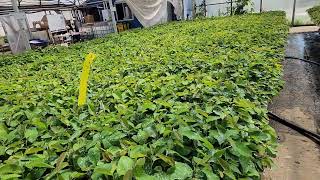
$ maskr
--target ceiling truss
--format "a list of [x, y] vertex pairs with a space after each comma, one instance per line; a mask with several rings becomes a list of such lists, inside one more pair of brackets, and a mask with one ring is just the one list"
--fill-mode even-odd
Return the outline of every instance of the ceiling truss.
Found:
[[[50, 10], [65, 10], [78, 8], [79, 6], [83, 6], [83, 4], [87, 1], [85, 0], [17, 0], [18, 5], [20, 9], [26, 12], [31, 12], [29, 13], [36, 12]], [[0, 15], [7, 14], [14, 11], [13, 10], [12, 5], [10, 0], [0, 0]]]

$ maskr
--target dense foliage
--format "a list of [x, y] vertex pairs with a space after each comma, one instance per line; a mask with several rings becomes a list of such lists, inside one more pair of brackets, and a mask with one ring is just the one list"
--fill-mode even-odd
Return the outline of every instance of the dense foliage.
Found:
[[309, 15], [314, 22], [315, 23], [318, 25], [320, 25], [320, 6], [316, 6], [307, 10]]
[[[1, 56], [0, 79], [0, 156], [1, 160], [0, 171], [1, 179], [57, 179], [129, 179], [133, 177], [140, 180], [165, 179], [259, 179], [262, 171], [272, 163], [271, 157], [275, 157], [276, 137], [274, 130], [269, 126], [266, 114], [268, 102], [282, 87], [280, 61], [283, 57], [288, 28], [283, 11], [266, 13], [173, 23], [145, 29], [128, 32], [74, 45], [68, 48], [54, 47], [16, 56]], [[80, 75], [84, 58], [90, 51], [98, 55], [93, 64], [89, 80], [88, 101], [86, 107], [77, 107], [77, 100]]]

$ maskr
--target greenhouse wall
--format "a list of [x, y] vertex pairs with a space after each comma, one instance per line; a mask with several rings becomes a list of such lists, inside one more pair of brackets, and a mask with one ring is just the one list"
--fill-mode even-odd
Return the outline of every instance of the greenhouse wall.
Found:
[[[318, 0], [297, 0], [296, 4], [295, 23], [293, 24], [297, 25], [310, 24], [312, 23], [306, 11], [308, 9], [316, 5], [320, 5], [320, 1]], [[277, 10], [281, 10], [286, 12], [288, 20], [291, 22], [293, 13], [293, 10], [294, 0], [262, 0], [262, 7], [263, 11]], [[227, 15], [228, 13], [228, 8], [230, 8], [230, 4], [226, 4], [210, 5], [211, 4], [220, 3], [224, 3], [228, 1], [226, 0], [206, 0], [207, 8], [207, 16], [211, 17], [212, 16], [216, 16]], [[251, 7], [248, 7], [249, 10], [253, 10], [255, 12], [259, 12], [260, 10], [260, 4], [261, 0], [253, 0], [252, 3], [253, 3]], [[202, 0], [196, 0], [196, 4], [199, 5], [204, 1]], [[237, 0], [233, 0], [234, 2]]]
[[[320, 5], [320, 0], [297, 0], [296, 7], [296, 11], [294, 21], [294, 25], [303, 25], [312, 23], [306, 11], [308, 9], [316, 5]], [[262, 0], [262, 8], [264, 11], [277, 10], [282, 10], [287, 13], [287, 17], [290, 22], [292, 21], [293, 9], [294, 0]], [[221, 4], [217, 5], [207, 5], [207, 16], [218, 16], [227, 15], [228, 13], [227, 9], [230, 8], [230, 4]], [[39, 13], [31, 14], [27, 14], [29, 22], [31, 28], [32, 26], [32, 21], [40, 21], [44, 13], [42, 12]], [[184, 0], [185, 8], [188, 10], [184, 12], [185, 17], [187, 17], [187, 14], [192, 15], [192, 8], [190, 8], [192, 1], [190, 0]], [[260, 12], [260, 0], [253, 0], [252, 7], [248, 7], [255, 12]], [[206, 0], [206, 4], [220, 3], [224, 3], [228, 0]], [[0, 37], [5, 35], [0, 23]], [[203, 0], [195, 0], [196, 5], [200, 5]], [[68, 16], [65, 17], [68, 19], [69, 14], [63, 14]]]
[[[310, 24], [311, 22], [306, 10], [316, 5], [320, 4], [320, 0], [297, 0], [296, 3], [295, 21], [294, 25]], [[276, 0], [263, 0], [263, 5], [262, 3], [263, 10], [267, 11], [270, 10], [282, 10], [286, 11], [287, 15], [287, 17], [290, 21], [292, 20], [294, 0], [280, 0], [282, 1]], [[255, 10], [259, 10], [260, 0], [254, 0], [255, 6]]]

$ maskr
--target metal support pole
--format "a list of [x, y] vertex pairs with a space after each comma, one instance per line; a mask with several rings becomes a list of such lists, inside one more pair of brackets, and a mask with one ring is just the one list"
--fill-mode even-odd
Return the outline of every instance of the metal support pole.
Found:
[[185, 11], [184, 0], [181, 1], [183, 9], [182, 7], [182, 13], [181, 20], [185, 20], [185, 16], [184, 15]]
[[18, 3], [17, 5], [17, 0], [11, 0], [13, 9], [17, 14], [19, 12]]
[[260, 0], [260, 13], [262, 13], [263, 9], [263, 0]]
[[109, 0], [109, 4], [111, 12], [112, 21], [115, 34], [116, 33], [118, 33], [117, 28], [115, 16], [114, 14], [116, 10], [114, 6], [113, 5], [112, 0]]
[[104, 0], [103, 3], [103, 7], [105, 11], [107, 8], [107, 2]]
[[196, 15], [196, 5], [195, 0], [192, 0], [192, 18], [195, 19]]
[[206, 0], [203, 0], [204, 10], [204, 16], [207, 17], [207, 9]]
[[232, 17], [233, 13], [233, 1], [231, 0], [230, 4], [231, 3], [230, 5], [231, 9], [231, 14], [230, 14]]
[[296, 0], [294, 0], [293, 7], [292, 21], [291, 24], [292, 22], [292, 26], [294, 26], [295, 22], [295, 18], [296, 4]]

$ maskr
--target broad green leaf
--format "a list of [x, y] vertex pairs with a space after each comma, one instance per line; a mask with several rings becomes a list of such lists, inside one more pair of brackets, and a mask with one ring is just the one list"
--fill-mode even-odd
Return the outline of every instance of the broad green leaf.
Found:
[[4, 155], [6, 151], [6, 147], [4, 146], [0, 146], [0, 156]]
[[125, 175], [128, 171], [133, 170], [134, 166], [134, 162], [131, 158], [126, 156], [122, 156], [118, 162], [117, 169], [117, 173], [120, 175]]
[[175, 162], [173, 158], [168, 156], [166, 156], [162, 154], [157, 154], [157, 158], [158, 157], [165, 162], [172, 166], [176, 165], [175, 164]]
[[88, 158], [84, 157], [81, 157], [77, 159], [77, 164], [81, 169], [83, 171], [88, 171], [90, 169], [89, 166], [89, 162]]
[[180, 128], [179, 131], [182, 136], [185, 136], [189, 138], [190, 139], [197, 140], [201, 140], [202, 138], [198, 133], [194, 132], [188, 127], [183, 127], [185, 128]]
[[30, 169], [35, 168], [54, 168], [53, 166], [46, 163], [41, 160], [39, 160], [35, 159], [37, 160], [33, 160], [31, 161], [26, 163], [25, 166]]
[[22, 173], [23, 170], [22, 167], [19, 166], [15, 164], [4, 164], [0, 165], [0, 175], [3, 176], [1, 175], [12, 174], [18, 174]]
[[97, 163], [100, 159], [100, 150], [99, 148], [95, 146], [96, 147], [94, 147], [90, 149], [89, 148], [88, 154], [88, 158], [89, 160], [92, 164], [96, 165]]
[[38, 129], [46, 129], [47, 128], [46, 124], [39, 119], [40, 118], [36, 118], [32, 120], [32, 125], [36, 126]]
[[228, 170], [224, 171], [224, 172], [230, 179], [235, 180], [237, 179], [232, 171]]
[[131, 147], [129, 152], [130, 158], [137, 159], [137, 158], [141, 158], [147, 156], [148, 147], [147, 149], [147, 147], [138, 145], [139, 146], [135, 146]]
[[192, 172], [193, 172], [190, 166], [184, 163], [176, 162], [175, 163], [174, 169], [173, 173], [170, 174], [170, 179], [178, 179], [185, 180], [183, 179], [191, 178], [193, 174]]
[[220, 178], [215, 174], [214, 174], [212, 169], [210, 168], [212, 167], [205, 167], [207, 168], [203, 168], [202, 171], [203, 172], [205, 173], [208, 180], [220, 180]]
[[238, 106], [242, 108], [252, 108], [252, 110], [255, 106], [255, 104], [254, 104], [248, 100], [246, 99], [238, 99], [235, 101], [237, 105]]
[[28, 140], [28, 141], [33, 142], [37, 139], [38, 135], [38, 133], [37, 129], [33, 128], [29, 128], [31, 129], [27, 129], [25, 132], [25, 138], [29, 139]]
[[112, 176], [115, 171], [117, 168], [116, 163], [114, 162], [109, 163], [105, 163], [99, 162], [97, 166], [95, 167], [94, 172], [106, 175], [108, 175]]
[[231, 143], [232, 147], [233, 150], [242, 156], [249, 157], [250, 157], [253, 155], [251, 154], [252, 152], [245, 143], [239, 142], [238, 141], [234, 143]]
[[64, 167], [66, 167], [67, 164], [68, 166], [68, 163], [63, 161], [65, 160], [67, 153], [65, 152], [63, 152], [59, 157], [57, 160], [55, 170], [53, 171], [57, 172], [61, 171]]
[[4, 141], [7, 140], [8, 130], [5, 124], [4, 123], [0, 123], [0, 140]]
[[148, 175], [145, 171], [144, 167], [142, 166], [146, 163], [142, 162], [144, 163], [138, 163], [139, 159], [136, 164], [136, 167], [134, 171], [134, 175], [135, 179], [140, 180], [156, 180], [158, 179], [154, 176]]
[[17, 179], [22, 176], [18, 174], [8, 174], [6, 175], [2, 175], [1, 178], [2, 180], [13, 179]]
[[156, 105], [149, 101], [145, 101], [147, 102], [144, 102], [142, 106], [144, 106], [142, 107], [146, 109], [155, 110], [156, 109]]
[[226, 135], [216, 130], [211, 130], [209, 134], [211, 136], [217, 140], [220, 145], [224, 143], [226, 139], [225, 136]]
[[40, 147], [36, 147], [34, 148], [30, 148], [25, 151], [26, 156], [28, 154], [34, 154], [38, 152], [43, 150], [44, 149]]
[[84, 173], [74, 172], [70, 171], [67, 171], [63, 172], [58, 176], [59, 180], [65, 180], [80, 179], [86, 174]]
[[146, 162], [145, 158], [140, 158], [136, 161], [135, 165], [138, 166], [144, 166], [145, 164], [145, 160]]

